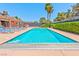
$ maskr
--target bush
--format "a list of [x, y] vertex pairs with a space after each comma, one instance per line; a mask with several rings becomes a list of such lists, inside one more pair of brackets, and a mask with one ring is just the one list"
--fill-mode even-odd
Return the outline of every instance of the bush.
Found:
[[42, 24], [41, 27], [51, 27], [51, 24]]
[[74, 33], [79, 34], [79, 22], [65, 22], [63, 23], [58, 23], [52, 24], [52, 27], [58, 29], [70, 32]]

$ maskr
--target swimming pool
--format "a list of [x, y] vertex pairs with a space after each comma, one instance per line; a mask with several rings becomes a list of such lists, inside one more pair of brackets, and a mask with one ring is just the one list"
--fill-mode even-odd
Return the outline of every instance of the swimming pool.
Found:
[[26, 44], [39, 43], [76, 43], [76, 41], [62, 35], [58, 33], [53, 31], [46, 28], [34, 28], [30, 30], [12, 39], [6, 42], [7, 43], [17, 43]]

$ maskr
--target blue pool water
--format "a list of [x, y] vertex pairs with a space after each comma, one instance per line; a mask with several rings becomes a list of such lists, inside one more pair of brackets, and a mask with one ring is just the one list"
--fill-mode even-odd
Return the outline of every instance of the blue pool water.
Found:
[[73, 43], [77, 42], [73, 40], [62, 35], [56, 32], [50, 30], [46, 28], [36, 28], [29, 30], [29, 31], [22, 34], [6, 42], [9, 43], [20, 43], [24, 44], [33, 43]]

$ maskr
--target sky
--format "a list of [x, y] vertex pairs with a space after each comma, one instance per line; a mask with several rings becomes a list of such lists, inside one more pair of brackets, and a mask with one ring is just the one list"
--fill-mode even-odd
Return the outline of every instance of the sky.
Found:
[[[42, 17], [47, 17], [47, 12], [45, 10], [45, 3], [0, 3], [0, 12], [2, 12], [4, 10], [8, 11], [9, 15], [12, 16], [17, 16], [23, 20], [24, 21], [30, 21], [28, 22], [33, 21], [40, 21], [38, 20]], [[66, 9], [71, 9], [74, 4], [72, 3], [52, 3], [52, 5], [54, 8], [54, 10], [51, 16], [51, 20], [52, 20], [56, 17], [58, 12], [65, 12], [68, 10]]]

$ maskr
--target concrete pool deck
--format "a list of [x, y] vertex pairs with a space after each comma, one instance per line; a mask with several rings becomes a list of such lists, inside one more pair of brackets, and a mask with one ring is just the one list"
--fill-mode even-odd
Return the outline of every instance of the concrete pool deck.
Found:
[[33, 49], [29, 50], [28, 48], [28, 50], [14, 49], [0, 49], [0, 56], [79, 56], [79, 50], [58, 50], [52, 49], [54, 50], [46, 49], [42, 49], [44, 50], [38, 49]]
[[[2, 49], [1, 47], [0, 50], [0, 55], [5, 56], [21, 56], [19, 55], [24, 56], [24, 55], [29, 56], [79, 56], [79, 46], [78, 48], [79, 44], [78, 43], [76, 44], [59, 44], [61, 45], [57, 44], [59, 45], [55, 44], [48, 44], [46, 45], [42, 44], [39, 46], [37, 43], [36, 46], [32, 44], [33, 45], [21, 45], [23, 44], [19, 45], [16, 44], [15, 47], [20, 47], [18, 48], [14, 48], [10, 47], [13, 45], [8, 45], [6, 46], [5, 44], [1, 45], [0, 48], [2, 45]], [[0, 44], [2, 44], [2, 43], [7, 41], [14, 37], [18, 36], [20, 34], [29, 30], [33, 28], [34, 27], [30, 27], [25, 29], [24, 30], [13, 33], [7, 33], [9, 34], [3, 33], [4, 34], [0, 33]], [[56, 32], [63, 34], [63, 35], [73, 39], [79, 42], [79, 35], [74, 34], [62, 31], [54, 29], [48, 28]], [[45, 47], [45, 49], [40, 49], [37, 47], [40, 46], [38, 47], [42, 46], [40, 47]], [[54, 48], [52, 49], [46, 49], [49, 47], [53, 48], [52, 47]], [[25, 50], [23, 47], [23, 46], [27, 47]], [[30, 47], [33, 47], [29, 49], [26, 49]], [[61, 49], [61, 47], [64, 47], [64, 49]], [[77, 49], [71, 49], [75, 47]], [[35, 49], [35, 47], [38, 48], [38, 49]], [[24, 49], [19, 48], [21, 47]], [[69, 49], [66, 49], [67, 48]]]

